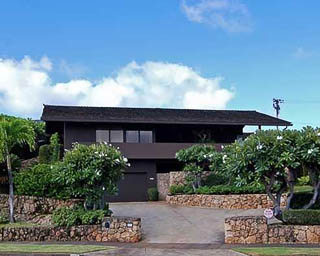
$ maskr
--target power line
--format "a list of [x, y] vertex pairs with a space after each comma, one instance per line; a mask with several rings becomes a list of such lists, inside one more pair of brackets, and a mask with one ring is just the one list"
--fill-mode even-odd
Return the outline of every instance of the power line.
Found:
[[286, 104], [320, 104], [320, 100], [286, 100]]

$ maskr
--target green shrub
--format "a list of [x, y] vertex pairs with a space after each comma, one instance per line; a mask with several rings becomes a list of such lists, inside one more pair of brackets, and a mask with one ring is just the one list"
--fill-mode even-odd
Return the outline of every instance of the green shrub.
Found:
[[299, 209], [295, 210], [287, 210], [283, 211], [282, 217], [283, 221], [285, 224], [294, 225], [320, 225], [320, 210], [302, 209]]
[[151, 201], [158, 201], [158, 193], [159, 195], [157, 188], [149, 188], [148, 191], [148, 200]]
[[248, 185], [240, 187], [227, 185], [205, 186], [199, 188], [194, 192], [193, 192], [191, 187], [190, 186], [180, 185], [172, 185], [169, 190], [169, 191], [171, 195], [180, 194], [206, 194], [210, 195], [210, 194], [214, 195], [235, 194], [260, 194], [265, 193], [265, 189], [261, 184], [260, 186], [254, 185]]
[[222, 156], [220, 152], [217, 152], [215, 147], [211, 145], [195, 145], [188, 148], [179, 150], [176, 154], [176, 157], [178, 161], [184, 164], [183, 171], [187, 172], [186, 180], [191, 184], [195, 192], [197, 188], [201, 187], [202, 183], [205, 178], [205, 171], [210, 171], [214, 172], [221, 171], [222, 167]]
[[49, 145], [44, 145], [40, 146], [39, 151], [39, 163], [42, 164], [47, 164], [54, 163], [60, 160], [60, 156], [61, 146], [59, 143], [59, 137], [58, 133], [56, 133], [51, 136]]
[[50, 158], [51, 162], [52, 163], [56, 162], [60, 160], [60, 156], [61, 146], [59, 143], [59, 137], [58, 133], [54, 133], [51, 137], [50, 139], [50, 143], [51, 159]]
[[42, 145], [41, 147], [40, 145], [39, 152], [39, 163], [42, 164], [47, 164], [51, 163], [51, 149], [50, 145]]
[[230, 179], [227, 177], [223, 175], [219, 174], [210, 174], [209, 176], [204, 179], [204, 185], [207, 186], [224, 185], [228, 184], [230, 183]]
[[60, 199], [66, 199], [72, 196], [66, 191], [64, 183], [60, 183], [56, 178], [60, 169], [57, 165], [39, 164], [25, 170], [23, 170], [15, 174], [14, 181], [17, 195], [24, 195], [44, 197], [52, 197]]
[[90, 225], [101, 224], [103, 220], [106, 216], [110, 216], [112, 212], [108, 210], [94, 210], [88, 211], [83, 208], [80, 207], [72, 208], [63, 207], [63, 208], [56, 209], [53, 213], [52, 217], [53, 223], [57, 226], [64, 226], [69, 227], [79, 225]]
[[169, 190], [169, 194], [173, 195], [180, 194], [194, 194], [194, 190], [193, 189], [190, 185], [174, 185], [170, 186]]
[[298, 179], [298, 185], [300, 186], [304, 186], [312, 184], [310, 182], [310, 177], [308, 176], [303, 176], [299, 178]]

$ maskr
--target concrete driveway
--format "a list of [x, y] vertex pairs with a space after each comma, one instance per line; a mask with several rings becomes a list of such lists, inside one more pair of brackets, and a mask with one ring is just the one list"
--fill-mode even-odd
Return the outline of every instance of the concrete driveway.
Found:
[[164, 202], [147, 202], [143, 203], [113, 203], [109, 205], [115, 216], [127, 216], [142, 217], [143, 242], [148, 243], [183, 243], [206, 244], [220, 244], [224, 242], [224, 220], [226, 217], [235, 216], [261, 215], [264, 211], [260, 209], [256, 210], [230, 210], [192, 207], [178, 206], [170, 205]]

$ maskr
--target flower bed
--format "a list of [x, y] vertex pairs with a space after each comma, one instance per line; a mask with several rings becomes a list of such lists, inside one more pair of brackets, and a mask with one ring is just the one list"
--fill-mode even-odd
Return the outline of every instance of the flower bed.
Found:
[[[273, 205], [271, 201], [266, 194], [256, 194], [224, 195], [210, 195], [192, 194], [190, 195], [168, 195], [166, 198], [167, 203], [177, 205], [190, 206], [207, 207], [229, 209], [248, 209], [267, 208], [271, 208]], [[282, 207], [285, 207], [286, 195], [283, 195], [281, 202]]]

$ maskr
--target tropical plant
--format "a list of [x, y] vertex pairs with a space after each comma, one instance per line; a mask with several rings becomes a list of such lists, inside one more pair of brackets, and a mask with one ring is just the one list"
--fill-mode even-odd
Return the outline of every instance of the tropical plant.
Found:
[[245, 140], [226, 147], [223, 158], [225, 168], [225, 172], [229, 172], [229, 176], [234, 176], [238, 185], [254, 183], [260, 183], [264, 185], [266, 192], [273, 203], [275, 216], [281, 217], [280, 202], [282, 195], [289, 187], [290, 193], [287, 203], [287, 208], [289, 208], [291, 199], [293, 195], [293, 189], [296, 177], [295, 173], [300, 165], [297, 152], [296, 142], [300, 132], [288, 130], [283, 131], [273, 130], [259, 131], [255, 134], [250, 136]]
[[311, 207], [316, 201], [319, 193], [320, 185], [320, 156], [319, 158], [320, 150], [320, 128], [304, 127], [301, 132], [298, 138], [297, 143], [297, 147], [299, 155], [300, 160], [303, 167], [308, 171], [310, 182], [314, 189], [313, 196], [309, 202], [303, 207], [307, 209]]
[[28, 145], [30, 149], [33, 149], [35, 144], [35, 133], [30, 123], [22, 119], [17, 119], [7, 120], [5, 117], [0, 120], [0, 157], [2, 161], [6, 161], [7, 168], [8, 172], [9, 186], [9, 219], [11, 223], [14, 222], [14, 197], [13, 184], [12, 161], [11, 156], [12, 150], [15, 146], [20, 145]]
[[58, 133], [54, 133], [50, 138], [50, 143], [49, 145], [47, 144], [40, 146], [39, 151], [39, 163], [42, 164], [49, 164], [54, 163], [60, 160], [60, 152], [61, 146], [59, 143], [59, 137]]
[[60, 170], [55, 180], [60, 184], [65, 184], [65, 190], [74, 197], [85, 198], [85, 208], [92, 204], [94, 209], [98, 207], [103, 194], [107, 194], [111, 195], [117, 192], [117, 182], [123, 177], [123, 172], [129, 164], [127, 158], [123, 157], [120, 151], [114, 147], [105, 143], [94, 144], [89, 146], [75, 143], [71, 151], [67, 151], [62, 162], [59, 166]]
[[205, 171], [210, 171], [217, 172], [221, 170], [222, 158], [220, 153], [216, 151], [215, 147], [210, 145], [195, 145], [188, 148], [180, 150], [176, 153], [176, 157], [180, 162], [184, 163], [183, 172], [184, 170], [187, 174], [186, 180], [190, 182], [192, 186], [194, 191], [201, 186], [204, 178], [206, 176]]

